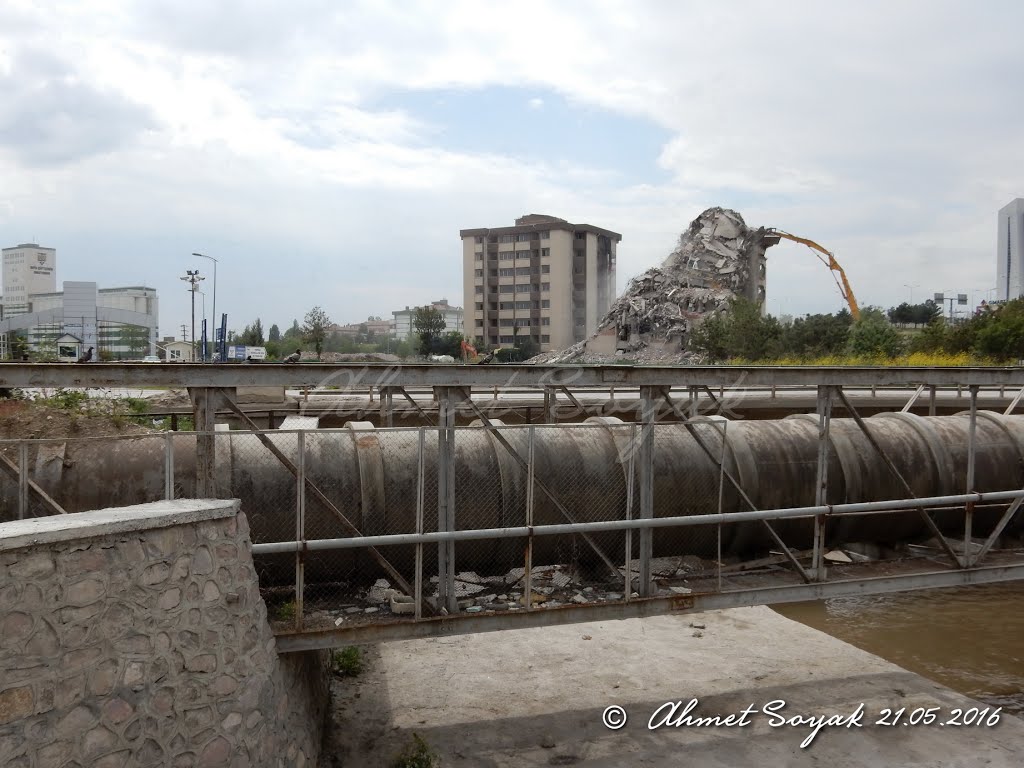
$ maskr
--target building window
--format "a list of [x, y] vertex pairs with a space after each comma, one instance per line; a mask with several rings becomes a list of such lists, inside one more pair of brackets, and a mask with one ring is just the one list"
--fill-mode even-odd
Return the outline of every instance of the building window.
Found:
[[541, 343], [550, 343], [550, 336], [545, 334], [540, 336], [540, 340], [541, 338]]
[[528, 233], [517, 234], [515, 238], [517, 242], [529, 242], [532, 238], [532, 234]]
[[578, 240], [585, 240], [586, 236], [585, 232], [576, 232], [575, 235], [575, 239]]
[[513, 268], [502, 268], [498, 270], [498, 272], [500, 277], [513, 277], [517, 271]]
[[498, 287], [500, 288], [500, 293], [515, 293], [515, 286], [511, 285], [502, 285]]
[[501, 260], [514, 260], [516, 257], [516, 253], [513, 251], [505, 251], [503, 252], [499, 252], [498, 257]]
[[499, 237], [499, 243], [511, 243], [515, 241], [514, 235], [510, 234], [504, 234]]
[[546, 292], [550, 291], [550, 283], [548, 282], [544, 282], [542, 283], [541, 284], [541, 291]]
[[550, 237], [550, 232], [548, 231], [541, 231], [540, 234], [540, 239], [549, 239]]
[[549, 326], [550, 324], [550, 318], [548, 317], [545, 317], [541, 318], [541, 325], [544, 326]]
[[514, 344], [514, 336], [504, 335], [506, 336], [500, 336], [500, 344]]
[[531, 275], [531, 267], [516, 267], [515, 270], [515, 275]]
[[484, 323], [483, 324], [483, 319], [476, 319], [475, 324], [476, 327], [481, 328], [483, 327]]
[[483, 254], [482, 252], [478, 252], [476, 253], [475, 254], [475, 261], [482, 261], [483, 259]]
[[545, 258], [550, 256], [550, 248], [542, 248], [540, 252], [541, 258]]
[[541, 266], [540, 270], [542, 274], [549, 274], [550, 272], [550, 265], [541, 265]]
[[483, 287], [481, 286], [475, 286], [475, 292], [478, 296], [479, 295], [483, 293]]
[[476, 302], [475, 305], [475, 310], [480, 311], [482, 311], [484, 306], [482, 302]]
[[514, 320], [515, 327], [529, 327], [531, 323], [530, 319], [526, 318], [520, 318]]
[[516, 301], [515, 304], [515, 309], [522, 310], [527, 310], [531, 309], [534, 302], [526, 301]]
[[483, 269], [476, 269], [475, 272], [475, 277], [479, 277], [482, 278], [484, 273]]
[[483, 236], [475, 236], [474, 241], [477, 244], [481, 244], [485, 241], [484, 240]]
[[519, 293], [524, 292], [530, 292], [532, 287], [528, 284], [517, 284], [515, 287], [515, 292]]
[[496, 261], [498, 257], [497, 253], [492, 252], [488, 254], [488, 261]]
[[515, 322], [512, 318], [501, 318], [499, 324], [503, 327], [513, 327]]
[[491, 312], [497, 311], [497, 307], [498, 307], [497, 303], [493, 302], [489, 303], [489, 308]]

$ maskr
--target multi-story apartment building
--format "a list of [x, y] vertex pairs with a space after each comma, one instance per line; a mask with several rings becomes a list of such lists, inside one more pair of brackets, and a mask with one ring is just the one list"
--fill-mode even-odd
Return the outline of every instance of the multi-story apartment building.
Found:
[[[446, 298], [427, 305], [440, 312], [445, 324], [444, 332], [456, 331], [463, 332], [463, 307], [451, 306]], [[415, 333], [414, 321], [417, 307], [407, 307], [403, 310], [393, 311], [392, 333], [398, 340], [405, 340]]]
[[998, 211], [997, 252], [997, 270], [996, 299], [1002, 301], [1011, 300], [1024, 296], [1024, 270], [1021, 265], [1024, 260], [1024, 198], [1017, 198]]
[[56, 249], [43, 247], [32, 242], [2, 249], [3, 269], [3, 317], [29, 312], [29, 298], [32, 294], [52, 292], [56, 290]]
[[620, 234], [587, 224], [574, 224], [552, 216], [532, 214], [517, 218], [514, 226], [490, 229], [484, 228], [462, 230], [465, 304], [465, 335], [482, 341], [486, 348], [515, 346], [518, 337], [528, 335], [544, 351], [564, 348], [584, 339], [596, 330], [598, 322], [608, 311], [616, 293], [616, 255]]

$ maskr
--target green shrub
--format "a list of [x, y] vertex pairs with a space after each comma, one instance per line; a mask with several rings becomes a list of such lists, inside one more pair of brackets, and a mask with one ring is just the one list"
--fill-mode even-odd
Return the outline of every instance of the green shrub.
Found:
[[413, 740], [395, 759], [391, 764], [391, 768], [438, 768], [440, 764], [440, 758], [419, 735], [414, 733]]
[[334, 673], [343, 677], [353, 677], [357, 676], [362, 672], [363, 660], [361, 649], [355, 646], [350, 646], [340, 649], [334, 650], [331, 655], [331, 668]]

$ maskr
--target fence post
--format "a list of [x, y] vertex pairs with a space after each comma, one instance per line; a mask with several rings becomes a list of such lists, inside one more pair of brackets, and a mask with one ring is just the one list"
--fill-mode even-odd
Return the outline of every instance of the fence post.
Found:
[[[454, 504], [455, 496], [454, 479], [455, 405], [451, 386], [434, 387], [439, 406], [439, 423], [437, 464], [438, 476], [438, 531], [455, 531], [455, 513]], [[444, 607], [451, 613], [458, 613], [458, 603], [455, 584], [454, 541], [449, 540], [438, 543], [438, 591], [439, 607]]]
[[24, 519], [29, 516], [28, 501], [28, 444], [20, 441], [19, 446], [18, 500], [18, 519]]
[[295, 574], [295, 631], [302, 631], [304, 608], [304, 565], [305, 543], [305, 527], [304, 523], [306, 494], [305, 493], [305, 431], [299, 431], [295, 434], [297, 439], [296, 482], [296, 540], [298, 544], [296, 551]]
[[[816, 485], [815, 504], [821, 506], [827, 503], [829, 445], [829, 436], [832, 407], [832, 385], [819, 385], [817, 389], [818, 443]], [[824, 554], [825, 544], [825, 517], [817, 514], [814, 519], [814, 532], [812, 560], [813, 564], [814, 578], [819, 581], [824, 580], [825, 576]]]
[[166, 432], [164, 441], [165, 447], [165, 500], [174, 500], [174, 467], [173, 432]]
[[[417, 534], [423, 534], [424, 518], [425, 447], [425, 430], [422, 426], [418, 431], [417, 493], [416, 516], [415, 525]], [[423, 542], [418, 542], [415, 547], [414, 601], [415, 619], [422, 619], [422, 596], [423, 588], [422, 584], [423, 574]]]
[[[654, 517], [654, 470], [653, 465], [654, 443], [654, 425], [656, 418], [657, 400], [661, 394], [661, 388], [642, 385], [641, 394], [642, 424], [639, 449], [640, 453], [639, 483], [640, 499], [639, 518], [649, 519]], [[649, 528], [642, 528], [639, 535], [640, 546], [639, 553], [639, 593], [641, 597], [648, 597], [651, 593], [651, 560], [653, 553], [653, 530]]]
[[[976, 435], [977, 417], [977, 402], [979, 385], [973, 384], [969, 386], [970, 402], [968, 459], [966, 482], [966, 494], [975, 492]], [[971, 544], [973, 517], [975, 503], [969, 500], [965, 506], [965, 522], [963, 563], [965, 567], [970, 567], [972, 563], [970, 548]]]
[[[625, 519], [628, 521], [633, 519], [633, 510], [635, 475], [635, 459], [638, 447], [636, 431], [636, 423], [631, 423], [630, 432], [627, 475], [627, 485]], [[624, 582], [624, 598], [627, 603], [631, 600], [632, 590], [632, 552], [633, 528], [628, 528], [625, 533]]]
[[524, 559], [524, 610], [530, 610], [532, 606], [532, 570], [533, 538], [532, 531], [534, 515], [535, 439], [535, 428], [531, 425], [528, 431], [527, 482], [526, 517], [526, 525], [530, 532], [528, 536]]

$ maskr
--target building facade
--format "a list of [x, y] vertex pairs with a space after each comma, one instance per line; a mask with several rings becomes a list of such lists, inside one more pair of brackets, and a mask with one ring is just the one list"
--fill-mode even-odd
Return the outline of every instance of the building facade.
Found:
[[1000, 301], [1012, 300], [1024, 296], [1024, 274], [1022, 274], [1022, 261], [1024, 261], [1024, 198], [1017, 198], [998, 211], [997, 254], [997, 269], [996, 298]]
[[28, 311], [0, 319], [0, 333], [18, 332], [27, 337], [28, 347], [37, 353], [49, 353], [60, 336], [70, 334], [81, 340], [83, 350], [94, 347], [94, 360], [102, 355], [116, 359], [132, 359], [154, 354], [158, 319], [158, 300], [155, 288], [139, 286], [100, 289], [94, 282], [64, 281], [63, 290], [28, 295]]
[[2, 318], [24, 313], [29, 311], [29, 297], [33, 294], [52, 292], [56, 291], [56, 249], [43, 247], [32, 242], [2, 249], [3, 279]]
[[[451, 306], [446, 298], [427, 305], [440, 312], [444, 320], [445, 325], [443, 333], [455, 331], [465, 333], [463, 329], [464, 314], [463, 307]], [[414, 321], [417, 308], [406, 306], [404, 310], [394, 311], [393, 316], [392, 331], [395, 337], [400, 340], [409, 339], [415, 332]]]
[[617, 245], [621, 240], [621, 234], [587, 224], [574, 224], [552, 216], [532, 214], [515, 219], [515, 226], [462, 230], [466, 336], [480, 340], [485, 348], [514, 346], [522, 336], [529, 336], [542, 351], [562, 349], [584, 339], [596, 330], [599, 321], [606, 314], [615, 298]]

